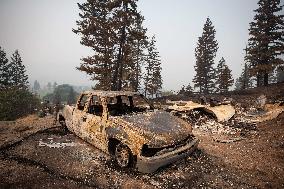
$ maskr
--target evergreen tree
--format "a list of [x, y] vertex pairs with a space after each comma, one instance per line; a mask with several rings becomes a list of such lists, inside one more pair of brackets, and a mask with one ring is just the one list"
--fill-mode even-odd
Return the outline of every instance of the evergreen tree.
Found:
[[268, 82], [270, 84], [277, 83], [277, 68], [276, 68], [270, 73], [269, 73], [268, 77], [269, 75], [268, 79], [269, 77]]
[[14, 120], [22, 116], [24, 116], [34, 112], [34, 111], [39, 105], [39, 99], [28, 91], [28, 77], [25, 72], [26, 72], [25, 67], [22, 63], [21, 57], [16, 49], [15, 53], [12, 55], [10, 63], [6, 57], [6, 53], [0, 47], [0, 108], [0, 120]]
[[183, 85], [178, 93], [179, 94], [186, 95], [190, 95], [192, 92], [192, 88], [190, 84], [186, 85], [188, 86]]
[[57, 103], [61, 103], [74, 104], [76, 101], [76, 99], [79, 94], [75, 91], [73, 87], [67, 84], [61, 84], [63, 85], [59, 85], [54, 89], [53, 93], [50, 93], [44, 96], [43, 99], [46, 100], [51, 101], [55, 104]]
[[206, 94], [211, 93], [214, 91], [215, 86], [214, 82], [215, 76], [214, 67], [213, 69], [214, 61], [215, 56], [216, 58], [216, 53], [218, 49], [218, 44], [216, 40], [215, 41], [215, 36], [216, 32], [213, 25], [211, 21], [208, 17], [204, 26], [202, 35], [198, 40], [197, 46], [195, 50], [196, 64], [194, 68], [195, 68], [196, 74], [193, 79], [194, 87], [199, 89], [199, 92], [202, 93]]
[[216, 83], [217, 85], [217, 91], [215, 92], [221, 93], [228, 92], [230, 86], [231, 88], [232, 84], [233, 86], [234, 80], [232, 77], [231, 71], [227, 65], [225, 59], [222, 57], [217, 66], [217, 71], [216, 69], [217, 75]]
[[54, 90], [54, 88], [52, 86], [51, 82], [48, 82], [47, 87], [46, 85], [48, 92], [50, 92]]
[[114, 72], [112, 80], [113, 90], [122, 90], [124, 80], [123, 75], [125, 72], [125, 70], [133, 64], [134, 64], [134, 60], [132, 56], [133, 48], [133, 43], [137, 38], [141, 40], [146, 37], [144, 32], [139, 32], [135, 26], [135, 23], [142, 17], [137, 10], [137, 0], [118, 0], [110, 2], [110, 6], [113, 11], [113, 17], [114, 27], [115, 32], [117, 37], [115, 41], [118, 47], [117, 52], [116, 59], [114, 67]]
[[252, 87], [252, 79], [249, 74], [249, 67], [246, 62], [244, 65], [244, 67], [240, 77], [238, 78], [237, 78], [236, 82], [235, 86], [236, 84], [236, 89], [241, 90], [247, 89]]
[[236, 78], [235, 85], [235, 90], [241, 90], [241, 86], [240, 77], [238, 78]]
[[52, 100], [54, 104], [61, 104], [62, 98], [61, 99], [61, 95], [59, 91], [60, 90], [54, 90], [53, 100]]
[[5, 50], [0, 47], [0, 88], [1, 90], [7, 88], [9, 84], [9, 82], [11, 78], [11, 77], [8, 67], [9, 69], [9, 62], [6, 56]]
[[284, 82], [284, 66], [279, 66], [277, 69], [277, 74], [276, 75], [277, 79], [277, 83], [279, 83]]
[[72, 105], [70, 104], [75, 104], [76, 102], [76, 94], [73, 88], [74, 87], [71, 87], [67, 98], [67, 104]]
[[52, 86], [52, 90], [55, 90], [58, 85], [57, 82], [54, 82]]
[[182, 95], [185, 94], [185, 87], [184, 84], [178, 92], [178, 94]]
[[192, 87], [191, 87], [190, 83], [186, 86], [185, 91], [185, 93], [188, 95], [192, 93], [193, 91]]
[[17, 88], [22, 89], [27, 89], [28, 87], [28, 77], [26, 74], [25, 66], [22, 63], [22, 61], [19, 53], [17, 49], [15, 52], [15, 53], [12, 54], [11, 61], [8, 69], [11, 76], [10, 85]]
[[128, 80], [129, 82], [130, 90], [137, 91], [141, 90], [142, 71], [142, 67], [145, 63], [147, 54], [146, 55], [148, 41], [146, 37], [145, 37], [147, 29], [143, 28], [142, 23], [143, 25], [144, 17], [137, 17], [135, 23], [135, 32], [136, 38], [133, 42], [132, 47], [132, 53], [131, 57], [133, 58], [133, 62], [129, 67], [129, 71], [128, 69], [129, 76]]
[[269, 79], [269, 74], [274, 70], [277, 65], [284, 64], [284, 61], [279, 56], [284, 53], [284, 19], [283, 11], [281, 15], [278, 14], [282, 11], [283, 6], [280, 6], [280, 0], [259, 0], [258, 5], [260, 6], [255, 10], [256, 14], [254, 18], [254, 21], [250, 23], [249, 35], [250, 34], [248, 50], [248, 54], [246, 57], [250, 64], [250, 70], [252, 75], [257, 77], [257, 86], [268, 85]]
[[156, 40], [155, 41], [155, 36], [153, 36], [148, 46], [148, 55], [146, 61], [146, 71], [144, 79], [144, 84], [145, 96], [149, 95], [153, 97], [154, 97], [155, 94], [159, 94], [161, 89], [162, 89], [162, 85], [161, 68], [161, 62], [159, 54], [155, 46]]
[[33, 88], [34, 91], [37, 92], [40, 90], [40, 85], [38, 81], [36, 80], [35, 80]]
[[[85, 3], [77, 5], [81, 11], [80, 16], [82, 20], [77, 21], [78, 29], [73, 29], [73, 32], [82, 35], [81, 44], [92, 48], [94, 55], [82, 59], [82, 63], [78, 69], [92, 76], [92, 80], [97, 81], [95, 88], [105, 90], [121, 90], [124, 88], [135, 88], [132, 90], [138, 90], [137, 81], [135, 85], [129, 83], [133, 81], [132, 75], [134, 75], [139, 68], [135, 68], [135, 63], [136, 59], [133, 55], [135, 41], [140, 41], [146, 37], [143, 28], [137, 28], [137, 20], [142, 20], [142, 17], [137, 10], [137, 0], [114, 0], [110, 1], [104, 0], [89, 0]], [[130, 69], [131, 73], [128, 72]]]
[[112, 23], [112, 17], [110, 8], [109, 1], [105, 0], [87, 0], [87, 2], [78, 5], [81, 12], [79, 15], [81, 18], [81, 20], [76, 22], [78, 26], [78, 29], [73, 29], [74, 33], [81, 35], [81, 44], [91, 48], [94, 52], [94, 55], [83, 58], [81, 65], [77, 69], [81, 71], [85, 72], [89, 75], [92, 76], [91, 80], [97, 81], [95, 88], [103, 90], [110, 90], [111, 86], [111, 82], [113, 71], [113, 65], [115, 53], [115, 48], [117, 48], [114, 43], [115, 34]]

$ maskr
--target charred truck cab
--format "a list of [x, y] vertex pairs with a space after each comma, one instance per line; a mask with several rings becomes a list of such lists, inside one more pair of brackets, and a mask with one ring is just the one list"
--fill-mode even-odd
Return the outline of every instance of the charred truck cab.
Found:
[[81, 94], [75, 106], [65, 106], [60, 114], [58, 119], [62, 125], [67, 127], [71, 131], [84, 140], [113, 157], [119, 166], [123, 168], [133, 166], [137, 167], [140, 172], [147, 173], [151, 173], [155, 171], [160, 167], [185, 157], [194, 151], [198, 144], [199, 140], [194, 137], [192, 133], [192, 129], [189, 124], [165, 111], [155, 110], [143, 95], [135, 92], [109, 91], [87, 91]]

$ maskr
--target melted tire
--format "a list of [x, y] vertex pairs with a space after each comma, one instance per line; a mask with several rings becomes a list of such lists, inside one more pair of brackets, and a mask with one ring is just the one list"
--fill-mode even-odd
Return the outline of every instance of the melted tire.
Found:
[[133, 156], [130, 149], [125, 145], [121, 143], [120, 143], [116, 146], [115, 151], [114, 158], [117, 165], [122, 168], [128, 168], [132, 166], [133, 164]]

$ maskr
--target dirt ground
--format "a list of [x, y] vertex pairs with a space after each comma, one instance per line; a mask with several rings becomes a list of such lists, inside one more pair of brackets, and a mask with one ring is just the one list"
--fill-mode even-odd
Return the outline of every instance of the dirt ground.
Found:
[[0, 122], [0, 188], [284, 188], [284, 112], [277, 118], [270, 121], [261, 123], [257, 126], [257, 130], [247, 134], [243, 140], [231, 143], [220, 143], [215, 141], [213, 135], [201, 132], [197, 129], [194, 130], [195, 135], [201, 140], [199, 147], [191, 156], [183, 160], [162, 168], [153, 174], [144, 174], [140, 173], [135, 170], [122, 170], [114, 165], [110, 157], [73, 135], [72, 133], [66, 132], [58, 125], [53, 125], [52, 117], [40, 118], [32, 116], [13, 122]]

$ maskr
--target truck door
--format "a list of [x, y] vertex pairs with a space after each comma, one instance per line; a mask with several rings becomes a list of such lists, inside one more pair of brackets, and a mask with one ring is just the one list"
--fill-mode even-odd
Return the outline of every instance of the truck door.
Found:
[[90, 138], [91, 138], [90, 143], [91, 143], [98, 148], [104, 151], [107, 150], [106, 137], [105, 129], [106, 125], [106, 121], [107, 120], [103, 119], [104, 111], [102, 100], [99, 96], [93, 95], [92, 95], [90, 99], [89, 108], [88, 106], [87, 120], [89, 115], [91, 119], [89, 121], [87, 127], [86, 125], [86, 130], [88, 130]]
[[73, 116], [74, 118], [74, 125], [77, 125], [78, 130], [77, 132], [80, 137], [86, 141], [90, 143], [96, 147], [102, 150], [106, 150], [105, 139], [105, 123], [104, 123], [102, 118], [103, 112], [103, 107], [101, 101], [99, 97], [95, 95], [86, 96], [82, 95], [75, 111], [76, 111], [74, 115], [79, 115], [77, 116]]
[[87, 113], [86, 111], [88, 104], [89, 99], [90, 97], [86, 94], [82, 94], [79, 99], [76, 106], [74, 111], [73, 113], [72, 124], [73, 122], [71, 130], [77, 135], [80, 137], [82, 137], [82, 130], [81, 132], [82, 124], [87, 121], [86, 120], [87, 115], [85, 114]]

